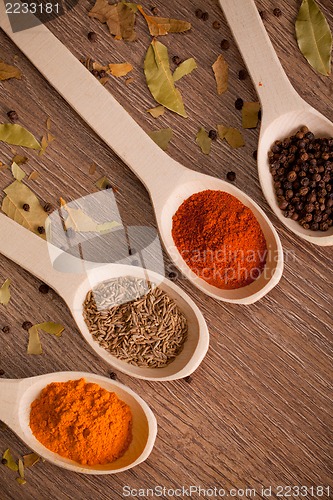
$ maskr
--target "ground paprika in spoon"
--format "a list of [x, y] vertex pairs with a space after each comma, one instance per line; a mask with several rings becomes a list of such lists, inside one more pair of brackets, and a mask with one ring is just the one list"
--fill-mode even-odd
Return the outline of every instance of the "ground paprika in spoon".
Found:
[[222, 289], [237, 289], [248, 285], [258, 278], [265, 266], [267, 250], [266, 241], [260, 225], [251, 210], [242, 203], [235, 197], [223, 191], [205, 190], [192, 195], [182, 203], [173, 217], [172, 235], [176, 246], [182, 257], [193, 272], [208, 283]]

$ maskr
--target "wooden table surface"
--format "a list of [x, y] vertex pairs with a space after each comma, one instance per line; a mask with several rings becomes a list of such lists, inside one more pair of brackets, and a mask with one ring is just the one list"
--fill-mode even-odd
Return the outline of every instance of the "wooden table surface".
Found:
[[[88, 17], [87, 12], [93, 4], [93, 0], [81, 0], [75, 9], [49, 24], [49, 28], [78, 57], [89, 56], [102, 63], [130, 61], [134, 67], [132, 84], [126, 86], [124, 78], [111, 78], [106, 86], [146, 131], [169, 126], [175, 131], [167, 153], [188, 167], [224, 179], [230, 169], [237, 173], [235, 184], [257, 201], [277, 227], [286, 255], [284, 274], [278, 286], [260, 301], [251, 306], [231, 305], [215, 301], [197, 290], [180, 275], [177, 281], [201, 308], [210, 329], [210, 346], [207, 356], [189, 381], [158, 383], [143, 381], [118, 373], [118, 378], [144, 398], [156, 414], [159, 428], [155, 447], [148, 460], [139, 466], [122, 474], [96, 477], [79, 475], [42, 462], [26, 472], [27, 484], [20, 486], [9, 468], [0, 466], [0, 499], [123, 499], [123, 487], [140, 488], [196, 486], [223, 488], [236, 498], [250, 498], [251, 494], [236, 489], [256, 488], [256, 498], [265, 497], [260, 488], [273, 486], [271, 498], [277, 498], [277, 485], [333, 486], [331, 433], [332, 413], [332, 247], [321, 248], [298, 239], [277, 220], [263, 197], [259, 184], [256, 163], [252, 155], [257, 143], [259, 130], [244, 130], [246, 147], [233, 150], [220, 141], [214, 142], [210, 156], [203, 155], [194, 141], [199, 126], [210, 129], [223, 122], [240, 128], [240, 112], [234, 108], [234, 99], [257, 100], [251, 80], [239, 81], [238, 72], [244, 65], [216, 0], [154, 2], [161, 15], [184, 18], [192, 23], [192, 31], [159, 39], [168, 46], [170, 56], [195, 57], [199, 69], [178, 83], [189, 115], [187, 120], [170, 112], [155, 120], [145, 111], [155, 104], [146, 86], [142, 66], [150, 38], [144, 20], [138, 16], [137, 24], [138, 40], [132, 44], [114, 40], [101, 23]], [[54, 140], [43, 157], [24, 149], [30, 161], [23, 167], [26, 172], [39, 171], [38, 180], [26, 182], [40, 199], [57, 207], [60, 195], [68, 201], [97, 191], [94, 182], [106, 174], [114, 187], [119, 209], [126, 224], [156, 227], [154, 215], [147, 192], [133, 174], [67, 105], [0, 30], [0, 59], [15, 63], [22, 71], [23, 79], [0, 82], [0, 122], [7, 122], [7, 110], [16, 109], [21, 123], [39, 137], [44, 133], [46, 117], [51, 117]], [[0, 255], [0, 284], [7, 278], [12, 279], [12, 300], [6, 308], [0, 305], [0, 367], [8, 378], [22, 378], [54, 371], [81, 370], [108, 376], [113, 368], [100, 360], [84, 341], [62, 299], [51, 290], [46, 296], [39, 292], [40, 281]], [[294, 36], [294, 22], [300, 2], [257, 0], [257, 7], [267, 13], [266, 27], [280, 59], [297, 91], [313, 106], [333, 120], [333, 79], [316, 74], [299, 52]], [[36, 323], [49, 320], [61, 323], [66, 327], [61, 339], [43, 337], [44, 353], [40, 356], [27, 356], [27, 333], [21, 326], [27, 320]], [[220, 43], [223, 38], [230, 40], [230, 49], [223, 53], [230, 66], [230, 89], [223, 95], [217, 96], [211, 65], [221, 51]], [[9, 447], [17, 458], [30, 451], [9, 429], [0, 429], [0, 453]], [[332, 28], [333, 14], [331, 0], [319, 0]], [[8, 164], [13, 155], [9, 147], [0, 143], [1, 161]], [[12, 181], [9, 169], [0, 171], [0, 190]], [[207, 22], [196, 18], [195, 11], [199, 6], [210, 14]], [[89, 31], [97, 32], [98, 40], [94, 45], [86, 39]], [[316, 490], [304, 498], [328, 498]], [[281, 8], [282, 17], [275, 17], [272, 12], [275, 7]], [[92, 162], [98, 167], [93, 175], [88, 173]], [[169, 272], [173, 267], [165, 254], [165, 265]], [[213, 29], [212, 24], [217, 19], [221, 24], [220, 30]], [[1, 331], [4, 325], [10, 325], [10, 334]], [[153, 2], [143, 1], [147, 11]]]

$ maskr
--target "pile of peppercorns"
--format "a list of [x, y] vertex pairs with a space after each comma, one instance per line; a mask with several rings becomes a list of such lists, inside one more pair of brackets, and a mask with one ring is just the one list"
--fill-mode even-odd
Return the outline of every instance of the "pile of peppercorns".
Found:
[[270, 168], [274, 181], [274, 185], [279, 207], [283, 211], [284, 216], [296, 221], [305, 229], [327, 231], [333, 223], [333, 138], [315, 138], [314, 134], [304, 125], [295, 135], [275, 142], [268, 153]]

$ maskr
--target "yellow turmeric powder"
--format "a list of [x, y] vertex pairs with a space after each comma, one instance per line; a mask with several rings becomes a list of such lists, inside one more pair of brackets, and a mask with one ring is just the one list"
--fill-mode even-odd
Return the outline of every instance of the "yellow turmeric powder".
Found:
[[116, 394], [108, 391], [93, 383], [87, 383], [83, 378], [62, 383], [51, 383], [42, 390], [40, 396], [31, 404], [30, 421], [30, 426], [34, 435], [45, 447], [58, 454], [84, 465], [91, 465], [104, 464], [112, 462], [124, 454], [128, 447], [132, 438], [132, 415], [129, 406], [118, 398]]

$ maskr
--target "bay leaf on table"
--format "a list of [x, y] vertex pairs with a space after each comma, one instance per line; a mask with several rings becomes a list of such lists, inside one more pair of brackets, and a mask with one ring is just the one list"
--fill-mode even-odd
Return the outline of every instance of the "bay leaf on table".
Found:
[[[41, 235], [38, 231], [38, 227], [45, 227], [45, 222], [47, 217], [47, 213], [44, 210], [35, 194], [22, 182], [16, 180], [6, 188], [4, 190], [7, 196], [3, 200], [1, 210], [8, 216], [19, 224], [45, 239], [45, 234]], [[30, 208], [29, 211], [23, 211], [23, 204], [28, 204]]]
[[223, 125], [217, 125], [218, 134], [221, 139], [225, 139], [232, 148], [237, 148], [241, 147], [245, 145], [245, 142], [242, 133], [236, 128], [231, 127], [227, 127]]
[[108, 189], [110, 189], [112, 186], [111, 182], [109, 180], [106, 176], [103, 176], [103, 177], [97, 180], [95, 184], [96, 187], [101, 190]]
[[213, 64], [212, 67], [214, 74], [216, 82], [217, 88], [217, 93], [220, 95], [227, 91], [228, 87], [228, 63], [225, 61], [224, 57], [220, 54], [217, 59]]
[[16, 462], [12, 456], [9, 448], [7, 449], [6, 449], [1, 458], [7, 462], [4, 465], [13, 471], [17, 472], [18, 470], [18, 466]]
[[13, 145], [21, 146], [37, 150], [41, 150], [41, 146], [32, 134], [26, 129], [18, 124], [13, 124], [5, 123], [0, 125], [0, 141]]
[[181, 95], [178, 89], [176, 89], [170, 67], [168, 52], [166, 46], [154, 39], [148, 48], [144, 62], [144, 71], [148, 87], [155, 100], [160, 104], [174, 112], [184, 117], [187, 117]]
[[112, 75], [116, 77], [126, 76], [129, 72], [133, 70], [133, 66], [130, 63], [126, 62], [124, 63], [112, 63], [108, 65]]
[[246, 129], [249, 128], [256, 128], [258, 123], [258, 115], [260, 108], [260, 103], [258, 102], [244, 102], [242, 109], [242, 127]]
[[37, 325], [34, 325], [28, 330], [29, 336], [27, 351], [27, 354], [32, 355], [38, 355], [42, 354], [42, 347], [39, 334], [37, 327]]
[[151, 114], [154, 118], [158, 118], [158, 117], [163, 115], [165, 111], [165, 110], [164, 106], [160, 105], [153, 108], [147, 110], [147, 112]]
[[201, 127], [198, 132], [196, 136], [196, 141], [200, 148], [203, 153], [208, 155], [210, 152], [212, 140], [209, 136], [205, 129]]
[[38, 455], [34, 452], [30, 453], [25, 455], [23, 455], [23, 459], [25, 468], [31, 467], [37, 463], [40, 459], [40, 456]]
[[173, 74], [173, 78], [175, 82], [177, 81], [183, 77], [189, 74], [195, 69], [198, 67], [194, 58], [189, 58], [181, 63], [175, 70]]
[[156, 131], [152, 131], [148, 133], [150, 137], [162, 150], [166, 151], [173, 134], [173, 132], [171, 128], [165, 128]]
[[9, 288], [11, 283], [12, 282], [8, 279], [7, 278], [0, 288], [0, 304], [4, 305], [8, 305], [9, 302], [11, 297], [10, 289]]
[[60, 337], [63, 331], [64, 331], [64, 327], [60, 324], [59, 324], [52, 322], [45, 322], [35, 325], [38, 330], [42, 330], [44, 332]]
[[169, 33], [179, 33], [187, 31], [191, 28], [191, 23], [183, 20], [154, 16], [150, 16], [145, 13], [141, 5], [138, 5], [137, 7], [139, 11], [144, 17], [147, 23], [149, 30], [150, 34], [153, 36], [165, 35]]
[[20, 166], [14, 162], [13, 162], [11, 166], [11, 170], [13, 175], [16, 180], [21, 181], [23, 180], [26, 174]]
[[111, 35], [114, 35], [115, 39], [118, 40], [124, 39], [126, 41], [133, 41], [137, 37], [134, 29], [135, 19], [135, 13], [132, 7], [123, 2], [110, 5], [107, 0], [97, 0], [94, 6], [88, 13], [89, 17], [96, 18], [102, 22], [107, 24]]
[[109, 221], [102, 223], [98, 223], [80, 209], [76, 208], [69, 207], [64, 200], [60, 198], [62, 208], [66, 211], [68, 215], [64, 223], [66, 230], [72, 229], [76, 232], [89, 232], [106, 233], [110, 231], [114, 228], [121, 225], [116, 221]]
[[330, 75], [331, 71], [332, 34], [328, 23], [324, 15], [315, 1], [316, 0], [303, 0], [299, 10], [295, 24], [296, 38], [300, 51], [314, 69], [321, 74], [325, 76]]
[[21, 79], [22, 74], [20, 70], [14, 66], [9, 65], [4, 62], [5, 61], [0, 60], [0, 81], [2, 81], [7, 80], [12, 78]]

